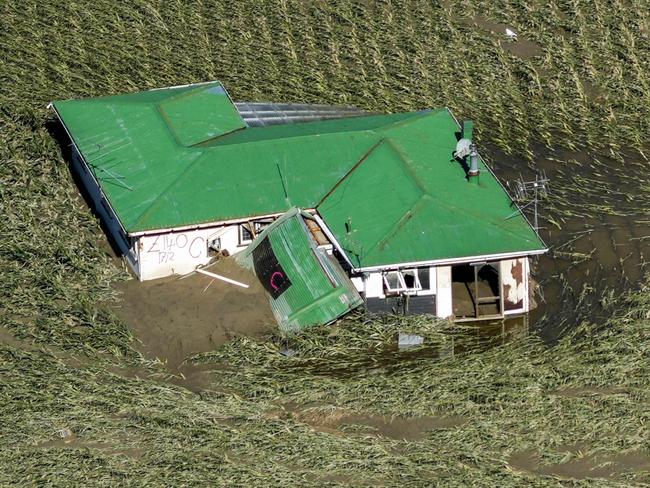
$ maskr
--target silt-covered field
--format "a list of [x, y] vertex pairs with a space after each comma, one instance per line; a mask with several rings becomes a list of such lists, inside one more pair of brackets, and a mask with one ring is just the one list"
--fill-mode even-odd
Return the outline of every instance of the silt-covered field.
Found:
[[[622, 486], [650, 484], [650, 284], [645, 273], [650, 244], [650, 185], [647, 136], [650, 125], [650, 10], [644, 1], [431, 1], [123, 2], [8, 1], [0, 5], [0, 484], [27, 486], [337, 486], [531, 486], [581, 485]], [[401, 111], [448, 105], [459, 117], [474, 119], [481, 149], [502, 181], [533, 177], [542, 168], [551, 179], [550, 194], [540, 205], [541, 234], [551, 249], [532, 269], [541, 290], [529, 322], [478, 337], [476, 331], [422, 318], [370, 320], [360, 315], [288, 340], [265, 328], [268, 312], [255, 294], [245, 295], [201, 277], [137, 288], [120, 262], [112, 257], [102, 230], [73, 183], [47, 104], [52, 99], [103, 95], [218, 79], [235, 100], [351, 104], [370, 111]], [[425, 348], [399, 352], [393, 343], [397, 331], [424, 334]], [[232, 324], [217, 316], [220, 305], [239, 318]], [[170, 311], [174, 303], [194, 306], [197, 313]], [[505, 26], [518, 32], [517, 42], [505, 37]], [[133, 296], [143, 299], [145, 309], [133, 309]]]

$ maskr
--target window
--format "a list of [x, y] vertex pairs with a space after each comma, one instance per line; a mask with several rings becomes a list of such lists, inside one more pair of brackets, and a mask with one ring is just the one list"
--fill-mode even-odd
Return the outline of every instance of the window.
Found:
[[274, 221], [273, 217], [272, 218], [264, 219], [255, 221], [254, 223], [254, 227], [256, 236], [260, 233]]
[[424, 268], [419, 268], [417, 269], [419, 281], [420, 281], [421, 287], [424, 290], [430, 290], [431, 288], [430, 277], [430, 268], [428, 267], [422, 267]]
[[415, 292], [422, 289], [419, 277], [418, 269], [409, 269], [407, 270], [393, 271], [385, 272], [383, 278], [385, 291], [392, 293], [404, 292], [409, 293]]
[[392, 271], [386, 272], [383, 276], [384, 286], [386, 291], [395, 293], [404, 290], [405, 286], [403, 278], [399, 271]]
[[221, 252], [221, 238], [219, 237], [211, 237], [207, 239], [208, 256], [209, 255], [213, 255], [217, 254]]
[[267, 218], [245, 223], [239, 225], [239, 245], [244, 246], [250, 244], [254, 238], [255, 238], [267, 227], [276, 219], [273, 218]]
[[406, 292], [412, 292], [417, 291], [422, 289], [422, 287], [419, 278], [419, 274], [417, 269], [410, 269], [406, 270], [403, 270], [402, 273], [405, 285]]
[[239, 224], [239, 245], [247, 245], [251, 243], [253, 239], [253, 234], [249, 226], [252, 224]]

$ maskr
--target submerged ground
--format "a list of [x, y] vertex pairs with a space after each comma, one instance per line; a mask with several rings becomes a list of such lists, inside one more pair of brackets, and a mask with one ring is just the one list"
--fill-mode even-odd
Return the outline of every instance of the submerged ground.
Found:
[[[147, 0], [126, 6], [112, 2], [3, 2], [0, 11], [0, 485], [160, 485], [297, 486], [352, 485], [423, 486], [599, 484], [603, 486], [650, 484], [650, 336], [650, 285], [645, 277], [650, 229], [650, 186], [645, 155], [650, 118], [650, 14], [643, 1], [456, 2], [213, 2], [164, 4]], [[125, 270], [106, 253], [104, 234], [74, 188], [45, 105], [53, 99], [104, 94], [209, 80], [222, 80], [234, 99], [354, 104], [367, 110], [398, 111], [445, 105], [476, 122], [481, 146], [501, 179], [529, 178], [542, 168], [551, 179], [551, 195], [542, 204], [542, 234], [553, 251], [537, 263], [536, 276], [543, 288], [528, 333], [485, 341], [447, 324], [422, 319], [371, 321], [359, 316], [297, 338], [237, 339], [216, 350], [227, 334], [191, 335], [175, 350], [156, 331], [129, 314], [122, 293], [134, 289]], [[394, 334], [399, 330], [425, 334], [428, 346], [418, 351], [394, 352]], [[189, 342], [201, 342], [203, 353], [180, 365], [178, 350]], [[139, 292], [153, 300], [148, 313], [157, 314], [153, 287]], [[185, 288], [204, 295], [212, 290], [197, 282]], [[504, 38], [505, 25], [518, 32], [517, 43]], [[185, 326], [211, 325], [194, 317]], [[289, 359], [280, 353], [288, 347], [298, 353]]]

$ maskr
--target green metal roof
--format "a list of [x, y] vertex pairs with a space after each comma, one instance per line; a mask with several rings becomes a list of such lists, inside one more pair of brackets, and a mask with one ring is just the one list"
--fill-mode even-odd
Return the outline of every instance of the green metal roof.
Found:
[[212, 86], [194, 90], [184, 91], [159, 103], [158, 108], [163, 118], [179, 143], [184, 146], [190, 146], [228, 133], [246, 127], [237, 110], [221, 86]]
[[291, 331], [295, 331], [308, 326], [325, 324], [330, 322], [362, 304], [363, 300], [337, 261], [316, 246], [303, 219], [311, 217], [297, 209], [291, 209], [267, 228], [243, 251], [237, 256], [237, 261], [244, 266], [255, 271], [258, 278], [267, 291], [273, 312], [281, 329]]
[[[125, 230], [131, 233], [284, 212], [291, 207], [313, 208], [320, 200], [376, 142], [379, 136], [374, 130], [418, 114], [399, 114], [244, 129], [225, 134], [244, 123], [233, 118], [231, 103], [224, 117], [221, 111], [229, 99], [219, 84], [215, 82], [187, 87], [164, 89], [118, 96], [53, 102], [53, 106], [96, 177]], [[194, 113], [195, 124], [182, 125], [190, 113]], [[215, 103], [206, 103], [214, 97]]]
[[544, 249], [542, 243], [494, 177], [482, 163], [479, 186], [469, 184], [460, 165], [452, 159], [458, 127], [446, 109], [250, 128], [246, 126], [219, 82], [201, 84], [108, 97], [53, 102], [54, 107], [95, 176], [126, 232], [133, 233], [281, 213], [292, 207], [317, 208], [355, 265], [361, 267], [402, 262]]
[[407, 120], [383, 131], [384, 137], [369, 154], [316, 208], [350, 259], [355, 268], [359, 268], [516, 252], [531, 252], [543, 250], [545, 246], [512, 202], [498, 181], [481, 160], [479, 166], [481, 172], [478, 180], [468, 181], [461, 166], [452, 156], [457, 141], [455, 132], [459, 129], [454, 119], [446, 111], [432, 113], [428, 116]]

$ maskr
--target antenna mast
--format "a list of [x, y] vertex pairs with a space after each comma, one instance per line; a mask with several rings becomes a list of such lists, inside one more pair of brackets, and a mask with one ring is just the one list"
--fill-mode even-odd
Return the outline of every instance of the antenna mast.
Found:
[[545, 171], [540, 171], [536, 176], [534, 181], [525, 181], [521, 175], [518, 180], [514, 183], [514, 188], [511, 188], [510, 183], [507, 184], [508, 188], [512, 189], [514, 196], [513, 200], [519, 204], [525, 204], [521, 207], [521, 211], [532, 204], [534, 209], [533, 214], [533, 227], [537, 233], [539, 229], [538, 218], [538, 203], [540, 198], [545, 198], [549, 192], [547, 190], [550, 179], [546, 176]]

